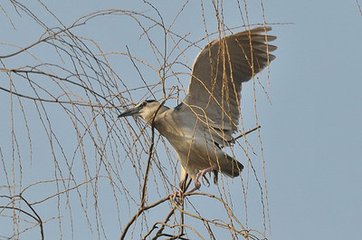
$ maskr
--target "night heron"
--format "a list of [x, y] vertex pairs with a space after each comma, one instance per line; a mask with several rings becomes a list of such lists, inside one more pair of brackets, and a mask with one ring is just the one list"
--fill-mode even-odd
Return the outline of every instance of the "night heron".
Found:
[[167, 139], [176, 151], [181, 167], [180, 187], [184, 185], [188, 174], [195, 184], [194, 190], [200, 188], [202, 179], [207, 172], [215, 173], [214, 181], [217, 180], [217, 173], [220, 172], [231, 177], [238, 177], [244, 166], [234, 158], [223, 152], [222, 148], [233, 143], [233, 138], [232, 134], [236, 132], [240, 115], [240, 94], [242, 82], [248, 81], [269, 64], [276, 57], [270, 53], [275, 50], [276, 46], [270, 45], [269, 42], [275, 40], [275, 36], [266, 35], [271, 27], [260, 27], [230, 35], [213, 41], [203, 48], [194, 62], [188, 92], [181, 104], [174, 108], [169, 108], [154, 100], [147, 100], [122, 113], [118, 117], [139, 116], [148, 124], [154, 126], [159, 133]]

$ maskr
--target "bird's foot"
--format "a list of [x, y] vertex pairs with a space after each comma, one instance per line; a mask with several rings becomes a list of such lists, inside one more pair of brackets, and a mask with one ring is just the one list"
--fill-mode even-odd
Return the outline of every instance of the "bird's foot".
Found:
[[[207, 184], [208, 188], [210, 186], [210, 182], [205, 175], [207, 173], [211, 173], [209, 172], [215, 171], [215, 167], [209, 167], [199, 171], [196, 175], [196, 177], [194, 181], [196, 186], [187, 193], [191, 193], [195, 191], [200, 189], [201, 185], [200, 178], [202, 182], [204, 180], [205, 180]], [[214, 182], [217, 181], [217, 175], [216, 177], [216, 181], [214, 177]]]
[[195, 183], [195, 187], [188, 192], [189, 193], [191, 193], [195, 191], [200, 189], [201, 185], [201, 183], [198, 178], [196, 178]]
[[[205, 175], [207, 173], [212, 173], [210, 172], [215, 171], [215, 167], [210, 167], [203, 169], [199, 171], [196, 175], [195, 184], [195, 189], [198, 184], [198, 188], [194, 190], [196, 190], [199, 189], [201, 185], [200, 181], [200, 177], [203, 181], [204, 180], [204, 178], [207, 183], [208, 188], [210, 186], [210, 182], [209, 181]], [[214, 180], [215, 182], [215, 179]]]
[[177, 205], [181, 205], [183, 204], [184, 196], [184, 192], [179, 190], [176, 191], [170, 195], [171, 200], [177, 204]]

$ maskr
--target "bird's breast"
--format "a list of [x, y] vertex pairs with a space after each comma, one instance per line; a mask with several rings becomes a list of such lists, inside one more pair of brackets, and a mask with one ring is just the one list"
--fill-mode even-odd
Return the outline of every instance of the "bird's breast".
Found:
[[195, 125], [193, 119], [189, 119], [185, 123], [185, 119], [180, 116], [173, 114], [165, 114], [162, 118], [158, 119], [155, 123], [155, 127], [162, 136], [165, 137], [176, 150], [180, 150], [184, 148], [189, 147], [195, 140], [195, 136], [197, 136], [196, 131]]

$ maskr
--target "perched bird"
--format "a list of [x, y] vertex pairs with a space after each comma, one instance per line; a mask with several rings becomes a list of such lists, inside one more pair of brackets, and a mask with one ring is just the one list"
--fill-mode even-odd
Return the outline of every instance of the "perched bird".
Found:
[[181, 167], [180, 186], [184, 185], [188, 174], [195, 184], [195, 190], [200, 188], [202, 179], [207, 172], [214, 172], [217, 180], [217, 173], [220, 172], [230, 177], [237, 177], [244, 167], [240, 162], [222, 151], [222, 147], [230, 145], [233, 141], [232, 134], [237, 130], [240, 114], [240, 93], [242, 83], [248, 81], [269, 64], [276, 57], [270, 53], [275, 50], [276, 46], [270, 45], [269, 42], [275, 40], [275, 36], [266, 35], [271, 27], [259, 27], [230, 35], [213, 41], [203, 48], [194, 62], [188, 92], [181, 104], [174, 108], [169, 108], [155, 100], [147, 100], [122, 113], [118, 117], [139, 116], [148, 124], [154, 126], [162, 136], [166, 138], [176, 151]]

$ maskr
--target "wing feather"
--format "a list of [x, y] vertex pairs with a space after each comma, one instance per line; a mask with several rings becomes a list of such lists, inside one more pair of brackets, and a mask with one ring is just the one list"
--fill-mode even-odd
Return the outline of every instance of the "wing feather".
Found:
[[[194, 63], [189, 87], [187, 95], [182, 105], [177, 108], [181, 111], [191, 111], [203, 122], [215, 130], [214, 137], [228, 141], [232, 139], [231, 134], [236, 131], [239, 122], [240, 112], [240, 94], [242, 82], [249, 81], [256, 74], [268, 65], [276, 57], [270, 53], [278, 48], [268, 42], [275, 40], [276, 36], [266, 35], [272, 29], [269, 27], [259, 27], [250, 30], [227, 36], [221, 39], [210, 42], [198, 55]], [[217, 141], [221, 144], [223, 142]]]

